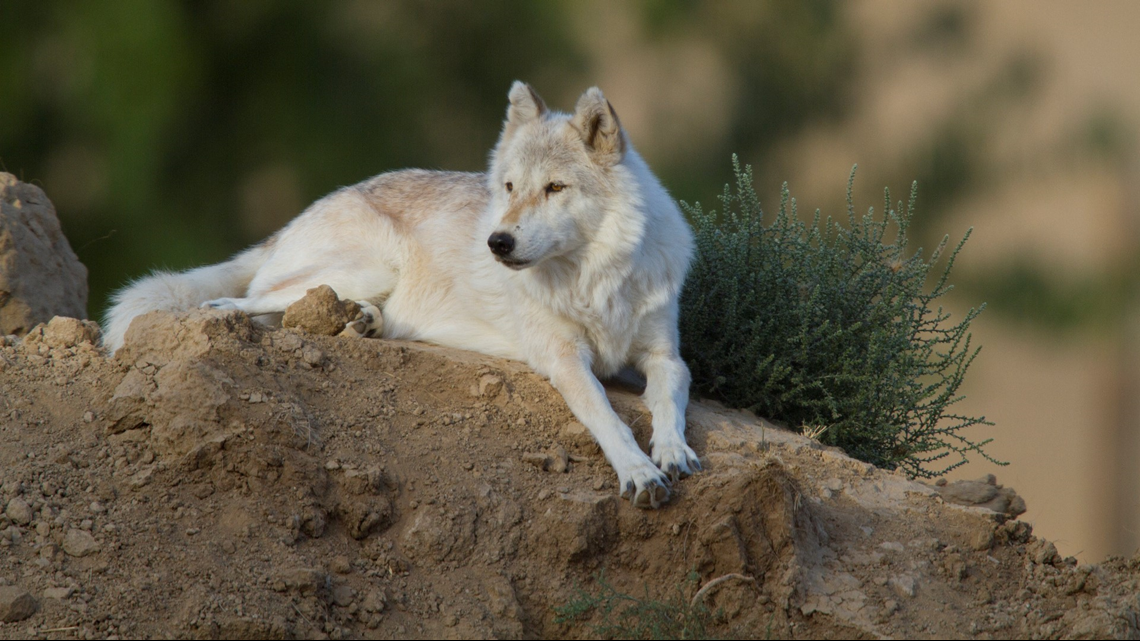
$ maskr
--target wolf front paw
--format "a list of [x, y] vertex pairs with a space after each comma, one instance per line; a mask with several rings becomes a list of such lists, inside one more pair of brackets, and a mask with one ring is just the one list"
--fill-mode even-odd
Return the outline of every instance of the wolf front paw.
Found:
[[240, 309], [234, 298], [220, 298], [218, 299], [210, 300], [205, 302], [200, 305], [201, 308], [227, 310], [233, 310]]
[[622, 488], [621, 498], [629, 498], [633, 506], [644, 509], [657, 509], [668, 501], [671, 495], [669, 479], [646, 458], [645, 464], [640, 464], [635, 467], [625, 476], [619, 474], [619, 482]]
[[689, 476], [702, 469], [699, 459], [695, 452], [686, 443], [674, 443], [676, 444], [652, 445], [652, 460], [663, 473], [672, 481], [677, 481], [682, 478]]
[[378, 337], [382, 334], [383, 326], [383, 317], [378, 307], [365, 301], [356, 301], [361, 309], [360, 315], [355, 319], [347, 323], [340, 335], [356, 338], [365, 338]]

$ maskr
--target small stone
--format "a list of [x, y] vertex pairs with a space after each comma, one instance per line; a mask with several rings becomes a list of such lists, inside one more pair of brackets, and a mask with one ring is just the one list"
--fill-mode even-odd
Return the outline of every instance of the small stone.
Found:
[[537, 497], [539, 501], [547, 499], [550, 495], [550, 491], [548, 488], [544, 488], [539, 491]]
[[0, 621], [8, 623], [24, 620], [33, 615], [38, 608], [38, 604], [29, 592], [15, 586], [0, 586]]
[[554, 472], [559, 473], [565, 473], [569, 471], [569, 456], [565, 449], [561, 445], [555, 446], [552, 465], [550, 469]]
[[559, 436], [562, 441], [569, 447], [580, 453], [587, 454], [593, 454], [599, 452], [600, 448], [590, 432], [583, 424], [577, 421], [572, 421], [563, 425], [560, 430]]
[[916, 582], [914, 577], [909, 575], [900, 575], [890, 578], [888, 583], [893, 590], [900, 596], [912, 598], [916, 595]]
[[41, 521], [37, 523], [35, 528], [38, 535], [45, 538], [50, 535], [51, 527], [49, 523], [45, 521]]
[[992, 548], [994, 541], [994, 532], [989, 529], [984, 529], [976, 531], [971, 537], [969, 544], [972, 549], [978, 551], [985, 551]]
[[232, 554], [236, 552], [236, 546], [232, 541], [227, 539], [222, 542], [221, 545], [222, 549], [228, 554]]
[[83, 415], [83, 421], [86, 423], [90, 423], [94, 421], [95, 417], [94, 413], [88, 409]]
[[350, 586], [346, 584], [341, 584], [332, 588], [330, 596], [334, 604], [340, 607], [348, 607], [354, 601], [357, 592]]
[[536, 453], [529, 453], [522, 456], [522, 460], [527, 463], [533, 465], [543, 471], [548, 471], [552, 468], [553, 461], [550, 457], [544, 454]]
[[832, 492], [840, 492], [844, 487], [843, 482], [837, 478], [833, 477], [824, 482], [824, 487]]
[[129, 484], [131, 487], [137, 489], [148, 485], [153, 479], [155, 471], [154, 467], [146, 467], [138, 472], [130, 479]]
[[900, 607], [899, 603], [895, 600], [891, 599], [886, 599], [883, 604], [883, 617], [889, 617], [893, 615], [898, 611]]
[[9, 501], [5, 513], [11, 521], [20, 525], [27, 525], [33, 520], [33, 511], [26, 501], [19, 497], [15, 497]]
[[352, 566], [347, 556], [339, 555], [332, 559], [329, 566], [330, 571], [342, 575], [346, 575], [352, 573]]
[[1042, 541], [1040, 545], [1035, 552], [1033, 560], [1039, 565], [1053, 565], [1060, 561], [1061, 558], [1055, 546], [1052, 542]]
[[486, 398], [495, 398], [503, 388], [503, 382], [501, 378], [492, 374], [485, 374], [479, 378], [478, 391], [478, 396]]
[[99, 546], [92, 535], [88, 532], [80, 529], [70, 529], [66, 534], [63, 541], [63, 549], [68, 555], [76, 557], [84, 557], [95, 553], [99, 550]]
[[295, 590], [303, 594], [313, 593], [326, 583], [326, 575], [318, 570], [310, 568], [299, 567], [280, 571], [270, 583], [276, 591]]
[[334, 459], [331, 459], [326, 462], [324, 466], [326, 470], [331, 471], [339, 470], [341, 466], [339, 462]]
[[992, 484], [976, 481], [955, 481], [937, 489], [943, 498], [953, 503], [964, 505], [979, 505], [988, 502], [998, 494], [998, 489]]
[[303, 347], [303, 340], [297, 335], [290, 332], [284, 332], [273, 339], [274, 346], [283, 351], [288, 352], [292, 352]]
[[302, 351], [302, 358], [304, 362], [313, 367], [319, 367], [325, 360], [325, 354], [319, 349], [314, 346], [307, 346]]
[[68, 587], [57, 587], [55, 588], [48, 588], [43, 591], [43, 598], [60, 600], [68, 598], [74, 593], [74, 588]]

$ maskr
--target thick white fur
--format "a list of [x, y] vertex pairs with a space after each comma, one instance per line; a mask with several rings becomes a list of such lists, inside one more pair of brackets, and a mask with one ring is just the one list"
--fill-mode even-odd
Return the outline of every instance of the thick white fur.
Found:
[[[510, 90], [508, 116], [486, 175], [408, 170], [384, 174], [326, 196], [265, 242], [221, 264], [176, 274], [155, 273], [118, 292], [104, 327], [107, 347], [117, 349], [132, 318], [147, 311], [188, 309], [200, 305], [240, 309], [252, 315], [278, 314], [312, 287], [327, 283], [341, 296], [376, 305], [383, 313], [382, 337], [425, 341], [523, 361], [551, 380], [578, 419], [589, 428], [617, 473], [622, 493], [640, 507], [658, 507], [669, 498], [670, 481], [698, 470], [700, 462], [683, 437], [690, 376], [678, 353], [678, 298], [692, 255], [692, 234], [673, 200], [630, 145], [614, 111], [596, 87], [584, 93], [573, 115], [550, 111], [529, 86], [517, 81]], [[628, 364], [646, 374], [645, 401], [653, 416], [652, 459], [640, 450], [631, 432], [612, 409], [597, 376], [611, 376]], [[509, 233], [516, 249], [502, 262], [487, 247], [491, 233]]]

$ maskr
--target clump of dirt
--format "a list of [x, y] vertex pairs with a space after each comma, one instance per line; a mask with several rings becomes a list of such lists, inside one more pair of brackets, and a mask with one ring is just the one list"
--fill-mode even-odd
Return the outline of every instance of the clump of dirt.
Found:
[[63, 234], [52, 203], [38, 186], [21, 182], [11, 174], [0, 171], [0, 335], [23, 335], [35, 325], [47, 321], [55, 315], [85, 317], [88, 291], [86, 267], [80, 262]]
[[307, 290], [305, 296], [291, 305], [285, 310], [282, 320], [282, 327], [299, 329], [310, 333], [331, 336], [339, 335], [345, 328], [346, 324], [361, 317], [362, 313], [359, 304], [350, 300], [340, 300], [334, 290], [328, 284]]
[[[679, 591], [708, 605], [712, 635], [784, 637], [1127, 637], [1140, 631], [1140, 559], [1081, 566], [1002, 511], [950, 504], [933, 488], [878, 469], [745, 413], [694, 401], [688, 415], [688, 434], [706, 470], [677, 484], [671, 504], [658, 511], [637, 510], [618, 498], [613, 471], [550, 384], [518, 363], [415, 343], [331, 337], [259, 326], [240, 312], [196, 311], [184, 314], [152, 313], [136, 319], [114, 359], [100, 350], [91, 324], [62, 318], [0, 348], [0, 616], [0, 638], [192, 637], [201, 638], [581, 637], [594, 635], [597, 612], [563, 621], [556, 610], [597, 589], [599, 577], [624, 594], [665, 600]], [[652, 424], [635, 388], [610, 387], [609, 399], [645, 447]]]

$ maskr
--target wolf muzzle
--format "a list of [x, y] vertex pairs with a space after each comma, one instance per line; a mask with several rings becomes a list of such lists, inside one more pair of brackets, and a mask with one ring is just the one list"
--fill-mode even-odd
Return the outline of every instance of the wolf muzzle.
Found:
[[505, 257], [511, 254], [515, 246], [515, 239], [511, 234], [504, 232], [495, 232], [488, 238], [488, 246], [494, 254], [500, 257]]

